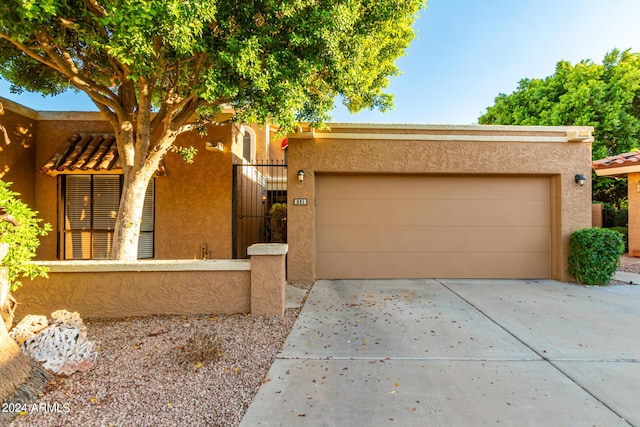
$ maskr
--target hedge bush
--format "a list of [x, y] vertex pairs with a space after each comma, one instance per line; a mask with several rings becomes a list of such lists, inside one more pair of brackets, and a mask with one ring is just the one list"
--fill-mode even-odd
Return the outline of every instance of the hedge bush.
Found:
[[622, 234], [616, 230], [596, 228], [588, 228], [574, 232], [570, 237], [569, 260], [569, 272], [581, 283], [587, 285], [606, 285], [612, 278], [620, 262], [620, 256], [624, 251], [624, 243]]
[[625, 247], [624, 252], [628, 252], [628, 227], [611, 227], [610, 229], [618, 232], [622, 234]]

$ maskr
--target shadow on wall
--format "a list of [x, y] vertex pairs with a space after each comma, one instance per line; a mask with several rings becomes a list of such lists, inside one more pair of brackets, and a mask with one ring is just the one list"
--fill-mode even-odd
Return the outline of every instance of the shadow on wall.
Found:
[[32, 148], [33, 140], [34, 122], [12, 113], [6, 113], [0, 101], [0, 141], [0, 156], [6, 161], [0, 164], [0, 179], [3, 179], [11, 171], [14, 164], [18, 162], [19, 156], [11, 155], [10, 151], [28, 150]]

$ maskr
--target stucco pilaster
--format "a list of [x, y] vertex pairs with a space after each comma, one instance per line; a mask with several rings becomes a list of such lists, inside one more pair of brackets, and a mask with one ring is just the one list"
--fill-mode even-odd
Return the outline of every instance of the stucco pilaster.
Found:
[[256, 244], [251, 246], [246, 250], [251, 259], [251, 314], [276, 315], [284, 315], [286, 306], [285, 295], [286, 272], [285, 259], [288, 248], [287, 244]]

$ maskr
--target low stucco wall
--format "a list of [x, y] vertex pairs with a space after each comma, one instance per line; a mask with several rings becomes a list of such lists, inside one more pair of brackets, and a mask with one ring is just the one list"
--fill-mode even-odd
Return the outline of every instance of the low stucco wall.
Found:
[[172, 314], [184, 315], [193, 314], [229, 314], [250, 312], [255, 314], [282, 315], [285, 309], [285, 274], [284, 261], [288, 248], [288, 244], [255, 244], [248, 248], [252, 259], [246, 260], [141, 260], [133, 262], [109, 261], [54, 261], [37, 263], [49, 268], [49, 278], [40, 278], [24, 281], [24, 285], [13, 294], [17, 300], [16, 321], [28, 314], [48, 315], [59, 309], [79, 312], [82, 317], [118, 317]]
[[48, 315], [55, 310], [62, 309], [79, 312], [82, 317], [119, 317], [161, 314], [243, 313], [251, 311], [250, 260], [226, 261], [207, 260], [203, 261], [156, 261], [132, 263], [110, 262], [43, 262], [50, 270], [48, 279], [40, 278], [31, 281], [27, 280], [14, 294], [19, 303], [16, 313], [17, 321], [27, 314]]

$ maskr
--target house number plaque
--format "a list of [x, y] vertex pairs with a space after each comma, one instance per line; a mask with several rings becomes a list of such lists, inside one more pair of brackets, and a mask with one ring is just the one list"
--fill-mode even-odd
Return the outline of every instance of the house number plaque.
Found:
[[294, 206], [306, 206], [308, 205], [308, 201], [307, 198], [294, 198]]

